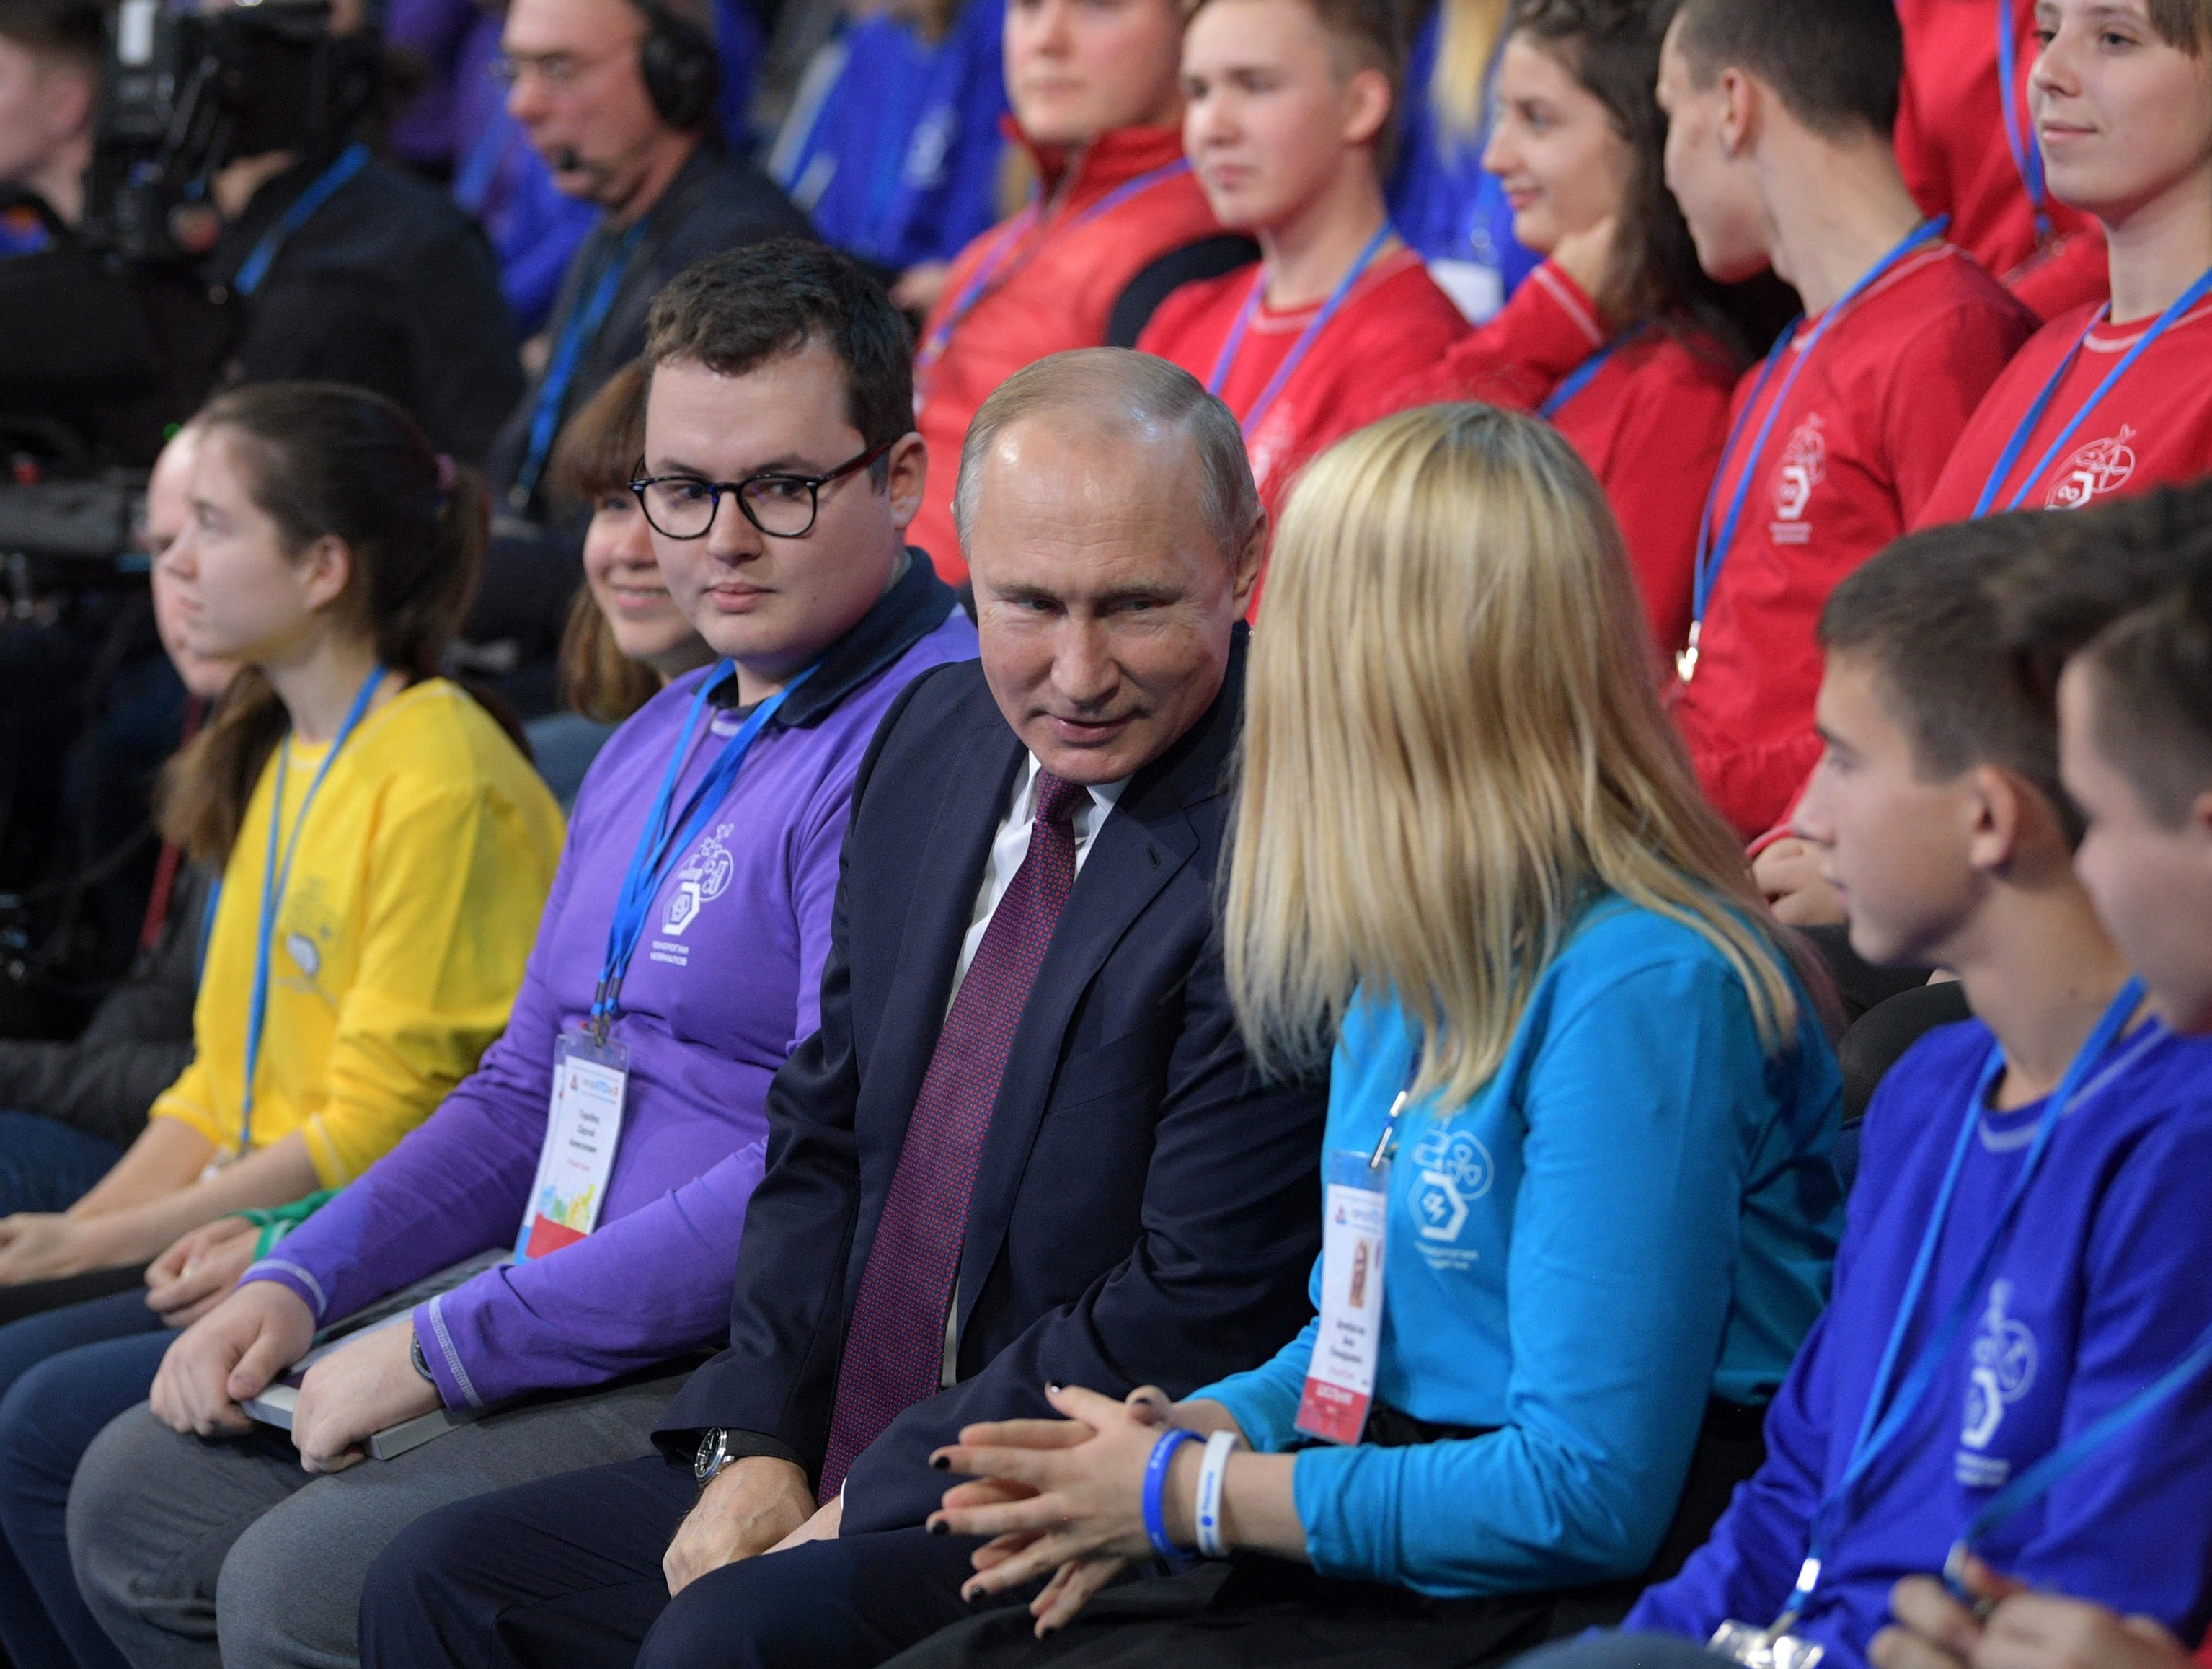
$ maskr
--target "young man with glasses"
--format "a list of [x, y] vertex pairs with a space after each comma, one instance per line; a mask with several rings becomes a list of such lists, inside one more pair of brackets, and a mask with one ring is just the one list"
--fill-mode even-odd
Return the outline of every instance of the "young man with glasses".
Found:
[[[135, 1662], [218, 1662], [236, 1666], [351, 1661], [362, 1577], [389, 1539], [429, 1508], [569, 1469], [642, 1457], [684, 1372], [725, 1334], [740, 1228], [765, 1162], [769, 1080], [816, 1026], [852, 786], [878, 722], [911, 678], [976, 652], [976, 634], [925, 557], [902, 540], [924, 484], [902, 320], [879, 288], [846, 257], [786, 240], [712, 258], [677, 279], [653, 307], [646, 502], [672, 598], [721, 659], [672, 683], [608, 743], [579, 796], [565, 855], [507, 1032], [419, 1132], [248, 1271], [240, 1289], [172, 1348], [151, 1399], [106, 1428], [77, 1470], [79, 1581], [100, 1623]], [[351, 1341], [307, 1373], [288, 1444], [210, 1445], [200, 1437], [246, 1429], [240, 1406], [307, 1351], [319, 1329], [377, 1305], [412, 1320]], [[502, 1411], [397, 1459], [352, 1472], [371, 1435], [441, 1408], [460, 1414]]]
[[704, 0], [512, 0], [493, 71], [508, 84], [507, 107], [566, 195], [597, 204], [601, 219], [572, 260], [544, 336], [531, 385], [494, 441], [486, 468], [498, 501], [493, 544], [467, 634], [478, 668], [500, 677], [504, 692], [528, 713], [551, 707], [554, 653], [580, 573], [581, 531], [550, 502], [544, 477], [558, 428], [613, 373], [643, 351], [648, 305], [675, 276], [704, 257], [769, 237], [808, 234], [805, 220], [755, 167], [727, 153], [714, 130], [718, 66]]

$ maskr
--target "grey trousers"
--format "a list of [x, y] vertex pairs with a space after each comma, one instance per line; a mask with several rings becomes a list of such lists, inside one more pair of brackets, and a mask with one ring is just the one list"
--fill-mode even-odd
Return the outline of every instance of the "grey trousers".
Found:
[[341, 1473], [318, 1477], [303, 1472], [288, 1433], [261, 1429], [245, 1440], [210, 1441], [171, 1432], [143, 1405], [111, 1422], [85, 1454], [70, 1494], [67, 1529], [72, 1563], [88, 1604], [135, 1669], [351, 1669], [357, 1664], [356, 1625], [360, 1596], [369, 1566], [395, 1534], [437, 1507], [570, 1471], [637, 1459], [654, 1452], [649, 1435], [688, 1374], [676, 1371], [550, 1400], [532, 1400], [458, 1428], [390, 1461], [367, 1460]]

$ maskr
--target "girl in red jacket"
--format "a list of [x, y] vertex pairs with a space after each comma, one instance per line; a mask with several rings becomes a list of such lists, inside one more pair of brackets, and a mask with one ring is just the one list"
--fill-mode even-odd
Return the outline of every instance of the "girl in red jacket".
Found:
[[1725, 438], [1731, 394], [1753, 341], [1762, 343], [1782, 320], [1757, 321], [1751, 303], [1708, 280], [1662, 176], [1666, 124], [1653, 96], [1659, 50], [1648, 6], [1633, 0], [1514, 0], [1498, 63], [1495, 114], [1484, 164], [1501, 179], [1515, 211], [1515, 237], [1548, 257], [1496, 318], [1412, 379], [1386, 389], [1356, 416], [1364, 420], [1413, 405], [1470, 398], [1549, 416], [1600, 478], [1622, 527], [1658, 651], [1670, 658], [1687, 638], [1698, 513]]

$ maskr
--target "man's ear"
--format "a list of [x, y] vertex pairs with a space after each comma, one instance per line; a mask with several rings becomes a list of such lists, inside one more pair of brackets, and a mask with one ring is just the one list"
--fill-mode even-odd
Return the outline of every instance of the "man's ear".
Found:
[[2045, 866], [2063, 865], [2070, 869], [2071, 853], [2063, 821], [2042, 792], [2002, 767], [1984, 762], [1967, 773], [1966, 816], [1971, 819], [1967, 839], [1967, 861], [1978, 873], [2010, 875], [2022, 880]]
[[893, 522], [903, 531], [919, 513], [924, 497], [927, 470], [927, 446], [918, 433], [910, 432], [896, 443], [887, 455], [886, 486]]
[[1258, 512], [1237, 559], [1234, 586], [1234, 600], [1240, 617], [1249, 612], [1253, 592], [1257, 583], [1266, 556], [1270, 525], [1266, 511], [1262, 507]]
[[1762, 113], [1762, 88], [1754, 78], [1741, 68], [1731, 66], [1719, 70], [1717, 78], [1723, 101], [1717, 131], [1725, 154], [1732, 159], [1741, 158], [1754, 142]]

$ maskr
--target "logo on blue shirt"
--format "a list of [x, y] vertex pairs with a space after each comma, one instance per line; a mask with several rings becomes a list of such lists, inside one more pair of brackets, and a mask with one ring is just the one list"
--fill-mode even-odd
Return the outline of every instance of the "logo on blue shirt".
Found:
[[1971, 1488], [1995, 1488], [2009, 1477], [2010, 1464], [1984, 1453], [1999, 1431], [2008, 1407], [2021, 1400], [2034, 1385], [2039, 1351], [2033, 1332], [2008, 1313], [2014, 1290], [2011, 1281], [1999, 1279], [1992, 1284], [1989, 1301], [1970, 1352], [1970, 1369], [1956, 1472], [1960, 1484]]
[[1456, 1241], [1468, 1222], [1471, 1205], [1487, 1193], [1495, 1177], [1495, 1166], [1485, 1146], [1472, 1133], [1440, 1126], [1429, 1131], [1414, 1150], [1413, 1162], [1419, 1174], [1412, 1201], [1423, 1241]]

